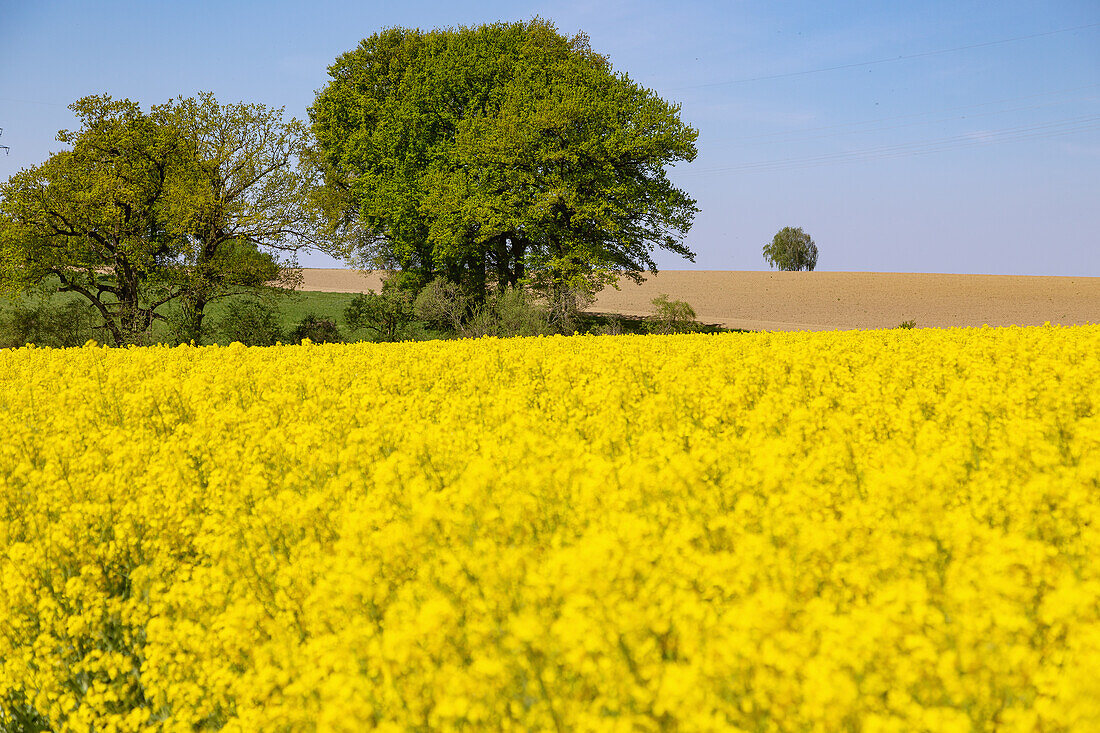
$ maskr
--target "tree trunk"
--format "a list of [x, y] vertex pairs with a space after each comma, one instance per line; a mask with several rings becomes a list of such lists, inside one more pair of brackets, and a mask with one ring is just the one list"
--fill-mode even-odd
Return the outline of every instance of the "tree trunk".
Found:
[[191, 294], [183, 298], [181, 302], [182, 313], [179, 336], [182, 342], [193, 341], [197, 344], [201, 343], [204, 335], [203, 327], [205, 312], [205, 306], [209, 303], [209, 299], [204, 295]]
[[514, 235], [510, 237], [511, 244], [510, 253], [510, 257], [513, 264], [509, 273], [510, 283], [511, 287], [516, 287], [525, 275], [524, 259], [528, 245], [528, 241], [524, 237]]

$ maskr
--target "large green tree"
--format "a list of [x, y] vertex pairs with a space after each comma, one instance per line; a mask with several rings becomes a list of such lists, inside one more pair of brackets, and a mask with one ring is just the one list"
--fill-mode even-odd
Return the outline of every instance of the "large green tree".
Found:
[[179, 181], [177, 161], [189, 155], [185, 142], [177, 131], [128, 100], [116, 101], [106, 97], [88, 97], [71, 105], [82, 125], [78, 132], [61, 131], [56, 139], [73, 147], [54, 154], [43, 164], [19, 171], [0, 187], [0, 284], [8, 291], [25, 289], [52, 276], [60, 281], [60, 290], [79, 293], [96, 309], [115, 344], [133, 342], [146, 332], [154, 320], [164, 318], [158, 309], [179, 295], [169, 265], [179, 249], [170, 233], [180, 222], [168, 204]]
[[81, 123], [79, 131], [62, 131], [57, 138], [72, 148], [54, 154], [43, 164], [22, 170], [0, 186], [0, 289], [18, 291], [55, 277], [62, 291], [79, 293], [99, 315], [111, 341], [118, 345], [146, 341], [154, 322], [168, 320], [167, 305], [176, 300], [180, 306], [179, 337], [202, 338], [204, 308], [215, 298], [262, 289], [273, 280], [292, 278], [294, 260], [283, 255], [306, 243], [319, 227], [308, 203], [312, 180], [298, 165], [309, 133], [300, 122], [282, 122], [282, 113], [256, 105], [221, 105], [207, 94], [142, 110], [138, 103], [91, 95], [71, 105]]
[[679, 119], [679, 108], [638, 85], [593, 50], [583, 33], [567, 39], [545, 20], [430, 31], [393, 28], [371, 36], [329, 68], [330, 80], [309, 110], [325, 180], [325, 200], [331, 220], [350, 233], [337, 253], [366, 266], [401, 269], [416, 286], [439, 276], [461, 283], [475, 299], [491, 289], [532, 283], [547, 292], [564, 287], [597, 287], [624, 274], [637, 277], [642, 270], [656, 271], [653, 253], [658, 247], [694, 259], [684, 240], [696, 212], [695, 201], [668, 181], [664, 166], [694, 159], [697, 132]]
[[204, 321], [206, 305], [216, 299], [264, 288], [269, 282], [291, 287], [298, 281], [294, 255], [301, 247], [314, 243], [322, 228], [317, 209], [310, 204], [314, 183], [311, 166], [300, 164], [310, 140], [308, 128], [296, 119], [283, 120], [283, 111], [258, 104], [219, 104], [209, 92], [156, 108], [185, 139], [195, 154], [187, 159], [186, 182], [170, 204], [181, 212], [181, 249], [177, 263], [184, 280], [181, 295], [181, 336], [198, 340], [205, 334]]

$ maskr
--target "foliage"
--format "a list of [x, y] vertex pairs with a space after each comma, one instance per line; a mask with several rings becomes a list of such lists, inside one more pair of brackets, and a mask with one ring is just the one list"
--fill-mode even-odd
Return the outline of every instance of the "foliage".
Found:
[[595, 325], [590, 331], [593, 335], [622, 335], [625, 331], [622, 318], [614, 316], [609, 316], [602, 322]]
[[32, 344], [57, 348], [81, 346], [100, 335], [99, 320], [88, 304], [71, 299], [61, 302], [51, 302], [48, 293], [37, 292], [33, 294], [15, 298], [9, 307], [0, 311], [0, 348], [15, 347]]
[[577, 328], [581, 314], [595, 302], [595, 291], [583, 280], [574, 279], [573, 284], [555, 285], [544, 290], [544, 298], [546, 303], [548, 323], [556, 332], [567, 335], [574, 333]]
[[818, 258], [818, 249], [812, 238], [800, 228], [784, 227], [774, 236], [772, 241], [764, 246], [763, 253], [765, 260], [772, 266], [782, 271], [811, 271], [815, 269]]
[[43, 733], [51, 730], [48, 719], [41, 715], [28, 701], [25, 694], [10, 692], [0, 697], [0, 729], [6, 733]]
[[908, 320], [902, 322], [894, 328], [903, 329], [912, 329], [916, 327], [916, 323], [915, 320]]
[[433, 328], [449, 331], [465, 337], [495, 336], [500, 337], [531, 336], [551, 333], [556, 330], [551, 310], [521, 287], [491, 292], [483, 302], [471, 304], [459, 285], [438, 277], [423, 288], [416, 298], [414, 309], [416, 316]]
[[670, 300], [667, 294], [661, 294], [652, 300], [653, 311], [647, 318], [652, 333], [662, 334], [681, 333], [697, 330], [699, 324], [695, 321], [696, 313], [692, 306], [684, 300]]
[[528, 285], [552, 301], [557, 288], [596, 290], [620, 276], [656, 267], [651, 255], [656, 247], [694, 258], [683, 240], [696, 212], [695, 201], [669, 183], [664, 166], [694, 159], [696, 131], [679, 120], [679, 109], [612, 69], [606, 58], [594, 52], [583, 34], [567, 39], [545, 20], [430, 31], [393, 28], [372, 35], [329, 67], [330, 80], [309, 111], [318, 143], [316, 164], [324, 170], [326, 186], [321, 197], [336, 230], [346, 232], [335, 252], [362, 266], [402, 270], [411, 276], [414, 291], [440, 276], [459, 284], [472, 303], [480, 303], [489, 290]]
[[268, 301], [257, 298], [240, 298], [231, 300], [227, 303], [224, 313], [217, 325], [217, 329], [225, 343], [239, 342], [247, 346], [271, 346], [283, 340], [284, 336], [277, 311]]
[[52, 155], [45, 163], [18, 172], [0, 187], [0, 288], [19, 291], [53, 276], [60, 280], [61, 291], [81, 294], [98, 312], [115, 344], [141, 341], [154, 320], [165, 317], [157, 309], [179, 295], [168, 264], [178, 253], [177, 241], [167, 232], [180, 226], [179, 213], [166, 203], [178, 191], [180, 163], [190, 153], [178, 130], [163, 124], [160, 113], [145, 114], [135, 103], [88, 96], [70, 106], [82, 122], [79, 132], [61, 131], [56, 139], [73, 147]]
[[18, 350], [0, 356], [0, 700], [29, 722], [41, 716], [52, 730], [335, 730], [367, 724], [381, 729], [484, 730], [1092, 730], [1100, 714], [1100, 421], [1100, 325], [1084, 327], [463, 340], [386, 345]]
[[166, 321], [166, 305], [175, 300], [180, 305], [182, 337], [202, 340], [204, 307], [214, 299], [241, 292], [257, 292], [276, 279], [292, 285], [293, 261], [280, 259], [278, 251], [297, 247], [319, 226], [309, 202], [313, 179], [296, 169], [296, 157], [303, 153], [308, 132], [299, 121], [282, 122], [281, 113], [256, 105], [220, 105], [207, 93], [196, 99], [183, 99], [143, 110], [134, 102], [102, 96], [88, 96], [71, 105], [81, 122], [79, 131], [60, 131], [58, 140], [72, 147], [14, 175], [0, 189], [0, 289], [18, 291], [51, 278], [59, 279], [61, 291], [80, 294], [98, 313], [111, 340], [118, 345], [148, 340], [153, 323]]
[[373, 332], [378, 339], [385, 341], [397, 341], [406, 338], [414, 318], [413, 303], [411, 295], [392, 281], [384, 281], [380, 295], [372, 290], [354, 297], [344, 312], [345, 320], [353, 330], [367, 329]]
[[475, 338], [484, 336], [509, 337], [527, 337], [548, 334], [553, 331], [548, 312], [533, 300], [530, 295], [520, 288], [508, 288], [503, 291], [491, 293], [483, 303], [476, 307], [469, 321], [463, 325], [462, 335]]
[[343, 340], [335, 320], [321, 317], [314, 314], [307, 314], [295, 327], [289, 334], [291, 343], [300, 343], [306, 339], [314, 343], [338, 343]]
[[180, 233], [184, 246], [178, 263], [186, 273], [186, 285], [183, 291], [183, 310], [190, 324], [190, 337], [200, 341], [205, 307], [213, 300], [237, 293], [262, 291], [272, 282], [289, 289], [299, 282], [293, 254], [304, 244], [314, 244], [321, 229], [320, 211], [311, 204], [314, 183], [312, 167], [297, 165], [301, 158], [308, 157], [309, 131], [298, 119], [283, 120], [283, 111], [258, 104], [219, 104], [209, 92], [153, 108], [181, 132], [196, 154], [187, 159], [187, 187], [168, 204], [185, 213]]
[[342, 332], [348, 329], [343, 319], [344, 312], [356, 293], [344, 293], [296, 291], [286, 297], [278, 297], [280, 325], [284, 332], [289, 332], [306, 316], [312, 314], [335, 321]]
[[457, 284], [442, 278], [435, 278], [420, 290], [414, 302], [414, 316], [434, 329], [455, 332], [460, 332], [464, 323], [468, 318], [470, 306], [465, 295]]

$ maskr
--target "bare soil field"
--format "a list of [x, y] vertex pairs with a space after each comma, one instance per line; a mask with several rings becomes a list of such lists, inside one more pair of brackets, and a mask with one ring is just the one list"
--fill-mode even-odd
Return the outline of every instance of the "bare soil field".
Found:
[[[886, 328], [914, 320], [917, 327], [946, 327], [1027, 325], [1100, 323], [1100, 277], [1077, 277], [841, 272], [694, 271], [672, 270], [649, 276], [640, 286], [624, 279], [619, 290], [605, 289], [591, 310], [628, 315], [648, 315], [652, 299], [660, 294], [691, 303], [701, 322], [752, 330], [820, 330]], [[332, 269], [303, 269], [302, 291], [357, 292], [380, 288], [382, 273]]]

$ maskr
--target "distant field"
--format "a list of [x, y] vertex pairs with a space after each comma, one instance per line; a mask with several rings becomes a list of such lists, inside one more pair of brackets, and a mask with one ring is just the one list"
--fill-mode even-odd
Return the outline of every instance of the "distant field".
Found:
[[[663, 271], [639, 286], [625, 281], [619, 289], [602, 292], [593, 310], [631, 315], [648, 314], [651, 300], [661, 293], [690, 302], [702, 321], [727, 327], [757, 330], [831, 330], [893, 327], [904, 321], [915, 321], [918, 327], [1041, 325], [1045, 322], [1067, 325], [1100, 322], [1100, 277], [1073, 277], [821, 272], [694, 271]], [[302, 290], [347, 293], [380, 288], [381, 274], [335, 269], [304, 269]]]

